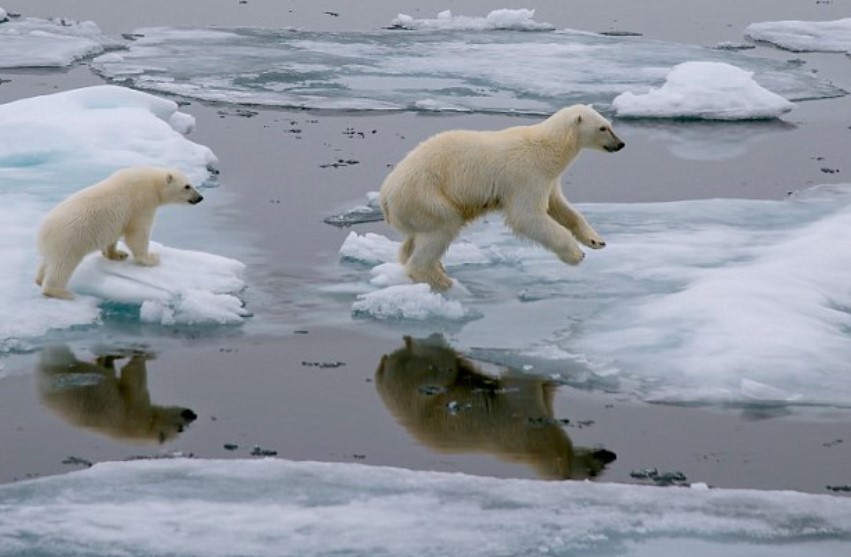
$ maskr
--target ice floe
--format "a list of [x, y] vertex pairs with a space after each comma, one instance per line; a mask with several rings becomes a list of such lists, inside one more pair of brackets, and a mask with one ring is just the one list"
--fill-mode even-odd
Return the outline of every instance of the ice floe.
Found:
[[746, 36], [757, 41], [768, 42], [787, 50], [798, 52], [818, 51], [851, 53], [851, 17], [833, 21], [784, 21], [762, 22], [750, 24], [745, 30]]
[[[597, 104], [603, 111], [616, 96], [626, 91], [643, 93], [662, 84], [673, 66], [692, 61], [724, 62], [750, 72], [759, 85], [791, 101], [839, 96], [847, 93], [794, 64], [722, 50], [632, 37], [611, 36], [572, 30], [528, 32], [517, 28], [535, 23], [530, 11], [514, 10], [478, 18], [450, 15], [432, 20], [408, 19], [405, 24], [425, 30], [406, 31], [385, 29], [367, 32], [317, 32], [288, 29], [230, 28], [145, 28], [136, 30], [127, 50], [107, 52], [92, 61], [93, 68], [106, 78], [143, 89], [217, 102], [320, 109], [462, 111], [547, 114], [576, 102]], [[735, 94], [718, 100], [736, 106]]]
[[637, 557], [675, 555], [749, 557], [756, 555], [787, 557], [802, 555], [839, 556], [851, 552], [851, 498], [781, 491], [673, 488], [598, 483], [513, 480], [340, 463], [295, 462], [275, 459], [244, 461], [171, 459], [97, 464], [88, 470], [0, 487], [0, 555], [173, 555], [232, 555], [320, 557], [329, 555], [419, 557], [426, 555], [492, 556], [497, 555], [552, 556], [596, 555]]
[[[242, 263], [192, 249], [205, 248], [214, 229], [204, 205], [193, 207], [169, 207], [161, 209], [152, 236], [163, 259], [160, 267], [142, 268], [131, 261], [113, 262], [94, 254], [85, 260], [72, 278], [71, 289], [79, 294], [73, 302], [43, 298], [33, 281], [38, 261], [35, 240], [40, 219], [51, 207], [71, 193], [104, 178], [120, 167], [135, 165], [160, 165], [181, 168], [197, 186], [204, 186], [217, 159], [209, 148], [192, 142], [183, 135], [195, 124], [191, 115], [180, 112], [175, 102], [123, 87], [104, 85], [20, 100], [0, 105], [0, 216], [5, 228], [0, 243], [0, 256], [6, 262], [0, 280], [0, 352], [33, 349], [49, 335], [80, 327], [98, 327], [115, 314], [151, 323], [174, 325], [238, 323], [247, 315], [235, 295], [243, 289]], [[206, 197], [215, 206], [215, 195]]]
[[534, 21], [534, 9], [500, 9], [491, 11], [486, 17], [453, 16], [450, 10], [446, 10], [437, 14], [436, 19], [418, 18], [405, 14], [400, 14], [391, 22], [390, 27], [394, 29], [419, 30], [456, 30], [473, 31], [496, 30], [545, 31], [555, 30], [554, 26], [548, 23]]
[[[842, 231], [851, 225], [851, 185], [818, 187], [779, 201], [722, 199], [640, 204], [591, 204], [581, 208], [608, 243], [605, 250], [590, 252], [581, 266], [567, 267], [547, 251], [517, 239], [499, 220], [479, 222], [463, 233], [456, 251], [443, 260], [448, 272], [458, 283], [444, 298], [462, 305], [464, 312], [453, 309], [453, 315], [467, 320], [450, 327], [452, 343], [462, 351], [472, 351], [477, 358], [518, 367], [533, 365], [537, 373], [553, 373], [568, 384], [627, 393], [648, 400], [688, 404], [771, 404], [851, 406], [851, 379], [845, 371], [851, 358], [851, 296], [846, 275], [851, 256]], [[363, 300], [395, 299], [399, 292], [386, 290], [407, 280], [395, 260], [398, 243], [378, 234], [360, 235], [353, 231], [341, 248], [341, 262], [351, 280], [349, 302], [360, 316], [373, 310], [379, 320], [387, 314], [383, 307]], [[394, 333], [400, 330], [399, 318], [409, 311], [411, 320], [432, 319], [436, 323], [447, 318], [429, 290], [408, 288], [406, 306], [393, 305]]]
[[[64, 19], [19, 18], [7, 21], [0, 26], [0, 68], [55, 67], [69, 66], [76, 60], [101, 53], [105, 50], [122, 46], [124, 42], [105, 35], [93, 21], [80, 22]], [[0, 21], [4, 20], [5, 12], [0, 15]]]
[[687, 62], [674, 67], [666, 77], [666, 82], [660, 87], [641, 94], [626, 92], [613, 99], [612, 107], [618, 117], [700, 119], [711, 120], [749, 120], [774, 119], [791, 110], [795, 104], [761, 86], [753, 78], [753, 73], [725, 63], [715, 62]]

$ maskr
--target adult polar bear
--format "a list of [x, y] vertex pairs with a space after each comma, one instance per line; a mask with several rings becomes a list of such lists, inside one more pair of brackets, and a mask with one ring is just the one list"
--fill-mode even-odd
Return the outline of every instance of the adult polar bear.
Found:
[[125, 260], [129, 255], [116, 247], [121, 236], [138, 264], [152, 266], [159, 264], [158, 256], [148, 251], [150, 235], [157, 207], [166, 204], [198, 204], [203, 198], [179, 170], [155, 167], [131, 167], [117, 171], [102, 181], [77, 192], [52, 209], [42, 221], [38, 238], [38, 247], [43, 259], [37, 271], [36, 281], [45, 296], [69, 299], [74, 295], [65, 288], [73, 272], [86, 254], [99, 250], [110, 260]]
[[615, 135], [609, 122], [588, 105], [576, 105], [562, 109], [539, 124], [513, 127], [498, 131], [447, 131], [427, 139], [412, 150], [385, 179], [380, 192], [381, 207], [386, 221], [406, 235], [399, 252], [399, 259], [413, 281], [427, 283], [440, 291], [452, 285], [439, 260], [465, 224], [487, 212], [503, 210], [507, 224], [518, 234], [535, 241], [554, 252], [563, 262], [576, 265], [585, 257], [576, 240], [593, 249], [603, 248], [605, 243], [577, 210], [569, 204], [559, 188], [561, 175], [584, 147], [612, 152], [623, 149], [624, 143]]

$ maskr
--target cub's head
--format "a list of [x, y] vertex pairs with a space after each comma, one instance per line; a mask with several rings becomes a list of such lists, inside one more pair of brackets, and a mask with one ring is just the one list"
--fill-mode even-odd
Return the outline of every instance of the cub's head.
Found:
[[626, 145], [613, 131], [611, 123], [589, 105], [576, 105], [575, 109], [574, 122], [578, 129], [579, 139], [583, 148], [588, 148], [611, 152], [615, 152], [620, 150]]
[[161, 186], [161, 199], [164, 204], [169, 203], [179, 204], [188, 203], [193, 205], [202, 201], [203, 197], [192, 185], [187, 177], [181, 172], [175, 169], [164, 169]]

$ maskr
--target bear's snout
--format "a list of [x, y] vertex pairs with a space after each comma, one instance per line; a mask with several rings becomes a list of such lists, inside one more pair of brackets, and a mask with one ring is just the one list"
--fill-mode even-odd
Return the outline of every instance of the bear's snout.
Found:
[[189, 203], [194, 205], [199, 203], [204, 199], [202, 195], [200, 194], [196, 194], [196, 195], [189, 199], [188, 201]]
[[617, 144], [608, 146], [607, 145], [606, 150], [609, 152], [615, 152], [619, 151], [625, 147], [625, 143], [623, 141], [619, 141]]

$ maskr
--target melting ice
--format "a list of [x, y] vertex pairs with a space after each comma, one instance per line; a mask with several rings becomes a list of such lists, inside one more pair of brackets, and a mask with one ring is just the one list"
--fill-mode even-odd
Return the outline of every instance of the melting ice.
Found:
[[753, 74], [726, 63], [714, 62], [687, 62], [676, 66], [671, 70], [662, 86], [639, 95], [628, 91], [614, 98], [612, 107], [618, 117], [703, 119], [708, 120], [726, 120], [769, 119], [776, 118], [792, 109], [795, 104], [762, 87], [752, 78]]
[[100, 325], [108, 314], [136, 313], [145, 322], [163, 325], [241, 323], [246, 313], [235, 294], [243, 288], [242, 264], [231, 259], [189, 249], [207, 246], [213, 226], [206, 207], [167, 207], [160, 209], [152, 240], [171, 244], [155, 246], [163, 260], [158, 268], [142, 268], [128, 261], [114, 262], [92, 254], [83, 261], [69, 285], [79, 295], [73, 302], [44, 298], [33, 281], [38, 259], [35, 240], [40, 219], [52, 206], [76, 190], [102, 179], [121, 167], [133, 165], [177, 166], [199, 186], [209, 179], [208, 167], [216, 162], [216, 157], [207, 147], [191, 142], [183, 135], [195, 125], [192, 116], [178, 111], [175, 102], [110, 84], [21, 100], [0, 105], [0, 219], [4, 224], [4, 233], [0, 239], [0, 255], [5, 263], [0, 280], [0, 353], [31, 348], [45, 335], [78, 326]]
[[[517, 239], [499, 220], [480, 222], [466, 231], [443, 260], [456, 284], [438, 304], [435, 294], [410, 283], [394, 257], [399, 243], [377, 234], [350, 234], [340, 249], [341, 264], [353, 280], [344, 288], [328, 288], [338, 297], [344, 289], [356, 317], [370, 316], [379, 322], [392, 318], [394, 331], [407, 321], [414, 331], [423, 320], [448, 333], [455, 346], [482, 359], [555, 375], [568, 384], [631, 394], [647, 400], [701, 404], [710, 403], [851, 406], [851, 295], [846, 274], [851, 262], [845, 231], [851, 226], [851, 185], [818, 187], [779, 201], [722, 199], [642, 204], [593, 204], [581, 208], [609, 244], [603, 251], [590, 251], [582, 265], [574, 268], [564, 265], [553, 254]], [[407, 289], [406, 307], [396, 304], [400, 289]]]
[[[662, 84], [673, 66], [690, 61], [720, 61], [753, 73], [758, 84], [791, 101], [845, 95], [844, 91], [793, 65], [728, 51], [629, 37], [613, 37], [571, 30], [528, 32], [534, 22], [528, 10], [504, 10], [481, 19], [447, 15], [429, 21], [403, 17], [393, 24], [420, 30], [392, 30], [335, 33], [248, 28], [147, 28], [137, 30], [129, 49], [107, 53], [93, 60], [93, 67], [110, 80], [132, 83], [135, 87], [212, 101], [328, 109], [367, 110], [423, 110], [548, 113], [574, 102], [599, 103], [603, 109], [619, 94], [629, 91], [640, 94]], [[726, 100], [736, 103], [736, 92], [727, 92]]]
[[781, 21], [753, 23], [747, 27], [745, 31], [747, 36], [754, 40], [768, 42], [787, 50], [798, 52], [816, 51], [839, 52], [845, 52], [851, 55], [851, 17], [834, 21]]
[[205, 555], [214, 556], [235, 555], [316, 557], [334, 555], [416, 557], [453, 555], [478, 556], [509, 555], [573, 556], [582, 555], [655, 556], [708, 555], [793, 557], [798, 555], [845, 556], [851, 549], [851, 499], [789, 492], [636, 486], [582, 482], [559, 483], [500, 479], [349, 464], [304, 462], [267, 459], [250, 461], [168, 460], [98, 464], [84, 471], [0, 487], [0, 555]]
[[63, 19], [22, 18], [9, 20], [0, 24], [0, 68], [53, 67], [67, 66], [78, 59], [100, 53], [107, 49], [122, 46], [123, 42], [105, 35], [95, 23], [90, 21], [80, 22]]

